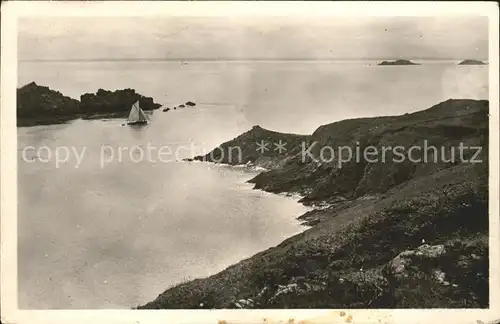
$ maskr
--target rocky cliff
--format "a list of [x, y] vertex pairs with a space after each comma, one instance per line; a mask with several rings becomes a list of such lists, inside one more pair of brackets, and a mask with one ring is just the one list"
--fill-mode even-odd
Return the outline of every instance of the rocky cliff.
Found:
[[[398, 116], [345, 120], [322, 126], [309, 136], [276, 133], [257, 127], [213, 151], [222, 151], [242, 145], [242, 163], [251, 162], [270, 166], [271, 170], [260, 174], [251, 180], [257, 188], [273, 192], [298, 192], [305, 196], [303, 202], [320, 207], [300, 217], [312, 228], [208, 278], [195, 280], [172, 287], [141, 308], [358, 308], [411, 307], [415, 308], [488, 307], [488, 101], [450, 99], [420, 112]], [[287, 142], [288, 150], [280, 153], [268, 151], [263, 157], [255, 155], [257, 141]], [[339, 154], [326, 148], [347, 147], [362, 152], [378, 150], [378, 162], [373, 156], [347, 159], [347, 148]], [[406, 160], [388, 148], [402, 147]], [[439, 253], [429, 253], [437, 248]], [[381, 159], [385, 148], [385, 160]], [[304, 155], [303, 142], [307, 150]]]
[[33, 82], [17, 89], [17, 126], [27, 126], [45, 124], [61, 123], [78, 117], [81, 113], [78, 100], [65, 96], [58, 91], [51, 90], [50, 88], [44, 86], [40, 86]]

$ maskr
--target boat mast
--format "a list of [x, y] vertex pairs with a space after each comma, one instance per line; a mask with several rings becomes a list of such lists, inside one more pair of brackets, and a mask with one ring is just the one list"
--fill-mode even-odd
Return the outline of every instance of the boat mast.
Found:
[[145, 114], [144, 115], [144, 111], [140, 108], [139, 101], [137, 103], [137, 108], [139, 112], [139, 119], [142, 121], [146, 121], [148, 120]]

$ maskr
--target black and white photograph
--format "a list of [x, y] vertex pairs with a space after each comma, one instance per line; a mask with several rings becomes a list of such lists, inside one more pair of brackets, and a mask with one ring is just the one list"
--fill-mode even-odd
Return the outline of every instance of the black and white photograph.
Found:
[[[39, 3], [41, 12], [17, 10], [15, 1], [2, 6], [2, 252], [2, 311], [8, 300], [18, 312], [118, 310], [140, 316], [146, 310], [229, 311], [243, 322], [253, 312], [266, 311], [256, 323], [320, 323], [291, 315], [293, 310], [337, 310], [331, 323], [400, 323], [395, 319], [360, 319], [356, 310], [455, 310], [458, 321], [466, 311], [492, 311], [467, 323], [477, 324], [500, 318], [498, 266], [498, 29], [498, 4], [484, 2], [447, 14], [442, 8], [460, 8], [461, 3], [427, 3], [427, 11], [416, 11], [400, 2], [392, 15], [387, 3], [344, 3], [352, 12], [335, 4], [312, 2], [310, 10], [304, 4], [284, 3], [237, 4], [180, 2], [147, 4], [112, 2], [105, 4], [86, 2]], [[209, 323], [237, 323], [221, 316]], [[2, 323], [19, 323], [2, 312]], [[234, 8], [233, 13], [217, 12], [217, 8]], [[8, 21], [15, 23], [15, 28], [6, 31]]]

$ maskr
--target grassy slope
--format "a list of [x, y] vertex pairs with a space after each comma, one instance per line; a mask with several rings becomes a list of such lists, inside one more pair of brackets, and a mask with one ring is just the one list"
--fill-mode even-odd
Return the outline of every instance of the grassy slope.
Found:
[[[304, 201], [308, 203], [328, 203], [328, 208], [305, 215], [306, 220], [314, 219], [312, 228], [208, 278], [190, 281], [168, 289], [155, 300], [138, 308], [220, 308], [233, 307], [235, 300], [251, 298], [257, 308], [318, 307], [338, 308], [343, 307], [486, 307], [488, 303], [488, 215], [487, 211], [488, 191], [488, 163], [350, 163], [339, 169], [335, 160], [329, 163], [302, 162], [299, 151], [292, 149], [282, 156], [268, 156], [266, 162], [273, 161], [274, 169], [261, 174], [252, 180], [258, 188], [274, 192], [294, 191], [306, 195]], [[299, 140], [318, 141], [322, 145], [353, 145], [358, 141], [360, 146], [415, 145], [426, 139], [433, 145], [456, 146], [459, 142], [487, 146], [488, 124], [488, 101], [449, 100], [424, 111], [395, 117], [368, 118], [343, 121], [319, 127], [312, 135]], [[444, 244], [449, 253], [435, 260], [417, 260], [417, 267], [408, 270], [408, 277], [395, 278], [386, 265], [401, 252], [418, 247], [423, 237], [430, 244]], [[445, 286], [432, 279], [432, 270], [441, 268], [452, 285]], [[272, 298], [281, 286], [295, 284], [307, 288]], [[275, 134], [259, 128], [241, 136], [254, 140], [261, 136], [271, 137]], [[482, 161], [487, 161], [487, 150], [482, 150]]]

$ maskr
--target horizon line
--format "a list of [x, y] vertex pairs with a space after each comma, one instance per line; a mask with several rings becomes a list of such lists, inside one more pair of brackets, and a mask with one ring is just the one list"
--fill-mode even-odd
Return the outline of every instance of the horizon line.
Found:
[[484, 61], [488, 61], [488, 58], [434, 58], [430, 57], [420, 58], [411, 57], [407, 58], [402, 58], [397, 58], [278, 58], [202, 58], [88, 58], [66, 59], [19, 59], [18, 62], [95, 62], [105, 62], [136, 61], [162, 61], [169, 62], [167, 61], [178, 62], [205, 62], [228, 61], [272, 61], [270, 62], [279, 61], [308, 61], [312, 62], [317, 61], [364, 61], [387, 60], [398, 60], [402, 59], [411, 60], [418, 60], [451, 61], [451, 60], [456, 61], [471, 59]]

